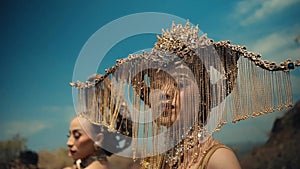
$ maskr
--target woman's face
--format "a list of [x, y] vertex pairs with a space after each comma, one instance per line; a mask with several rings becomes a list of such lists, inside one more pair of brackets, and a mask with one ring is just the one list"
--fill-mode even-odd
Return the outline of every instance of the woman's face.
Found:
[[[173, 125], [176, 121], [183, 120], [190, 117], [194, 117], [194, 113], [199, 111], [197, 110], [198, 104], [198, 90], [197, 86], [194, 82], [187, 80], [189, 79], [184, 79], [184, 81], [180, 83], [180, 89], [174, 82], [170, 83], [165, 82], [169, 80], [165, 80], [163, 84], [160, 88], [156, 88], [154, 92], [154, 97], [155, 99], [151, 100], [151, 107], [155, 109], [153, 109], [156, 123], [163, 126], [169, 127]], [[192, 126], [192, 121], [188, 123]], [[150, 95], [150, 99], [152, 99], [151, 97]], [[187, 120], [190, 121], [190, 119]]]
[[68, 148], [69, 146], [69, 156], [70, 156], [75, 160], [84, 158], [92, 154], [95, 150], [94, 146], [94, 142], [87, 134], [82, 127], [80, 123], [79, 118], [75, 118], [71, 121], [69, 131], [69, 137], [67, 143]]
[[176, 120], [179, 116], [180, 104], [179, 105], [180, 97], [180, 92], [178, 88], [175, 83], [174, 79], [165, 77], [166, 78], [161, 78], [155, 79], [154, 86], [153, 84], [154, 87], [150, 93], [150, 98], [151, 106], [153, 114], [156, 124], [168, 127], [172, 125]]

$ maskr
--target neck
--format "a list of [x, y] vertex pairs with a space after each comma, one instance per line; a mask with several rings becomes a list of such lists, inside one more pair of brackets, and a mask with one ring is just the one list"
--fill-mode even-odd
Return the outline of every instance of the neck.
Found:
[[83, 169], [90, 165], [91, 164], [95, 161], [99, 161], [101, 163], [108, 161], [107, 160], [106, 154], [103, 152], [101, 153], [95, 153], [86, 157], [82, 159], [76, 160], [76, 165], [78, 169]]

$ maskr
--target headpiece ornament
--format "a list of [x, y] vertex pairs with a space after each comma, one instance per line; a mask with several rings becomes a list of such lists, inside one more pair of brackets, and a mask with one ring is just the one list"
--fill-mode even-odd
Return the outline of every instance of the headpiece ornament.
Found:
[[[138, 138], [147, 138], [140, 141], [132, 141], [133, 158], [151, 156], [169, 151], [166, 161], [171, 166], [176, 166], [191, 148], [199, 145], [209, 136], [223, 125], [229, 121], [235, 122], [279, 110], [292, 105], [292, 90], [289, 71], [300, 65], [300, 60], [294, 62], [287, 60], [279, 64], [262, 59], [260, 55], [246, 50], [245, 46], [233, 45], [228, 41], [215, 42], [208, 38], [206, 34], [199, 36], [199, 26], [193, 27], [188, 21], [185, 26], [172, 24], [171, 30], [162, 31], [162, 35], [157, 37], [158, 39], [151, 51], [138, 54], [131, 54], [126, 58], [118, 60], [115, 65], [107, 69], [105, 75], [96, 75], [85, 83], [79, 82], [70, 84], [79, 90], [79, 104], [78, 112], [82, 114], [95, 123], [107, 126], [109, 129], [128, 133], [128, 127], [123, 127], [121, 131], [115, 127], [117, 123], [125, 124], [129, 118], [132, 123], [131, 131], [133, 139]], [[152, 158], [151, 165], [155, 169], [160, 162]], [[120, 115], [124, 117], [122, 121], [117, 120]], [[175, 120], [171, 119], [175, 116]]]

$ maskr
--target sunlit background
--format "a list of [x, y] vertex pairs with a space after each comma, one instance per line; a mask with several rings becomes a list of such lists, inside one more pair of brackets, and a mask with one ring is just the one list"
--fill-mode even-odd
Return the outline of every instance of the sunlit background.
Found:
[[[83, 46], [90, 37], [103, 26], [114, 20], [127, 15], [142, 12], [159, 12], [171, 14], [188, 20], [194, 24], [199, 24], [200, 29], [215, 41], [224, 40], [230, 40], [232, 44], [246, 45], [249, 51], [262, 54], [263, 58], [279, 63], [289, 58], [293, 60], [300, 59], [300, 25], [299, 18], [300, 0], [289, 0], [281, 1], [277, 0], [225, 1], [214, 0], [206, 1], [140, 1], [136, 0], [120, 1], [98, 1], [60, 0], [48, 1], [32, 0], [28, 1], [22, 0], [1, 0], [0, 5], [0, 19], [1, 24], [0, 39], [1, 45], [0, 52], [1, 60], [0, 65], [1, 69], [0, 98], [1, 113], [0, 126], [0, 140], [6, 140], [19, 133], [22, 136], [28, 139], [26, 144], [29, 149], [37, 151], [43, 149], [54, 150], [61, 147], [65, 147], [70, 119], [75, 116], [72, 97], [72, 90], [68, 83], [72, 81], [73, 72], [76, 61]], [[269, 132], [276, 117], [282, 116], [282, 112], [276, 112], [271, 114], [226, 126], [215, 136], [226, 144], [235, 146], [247, 144], [249, 146], [259, 144], [267, 140]], [[115, 45], [106, 55], [104, 65], [111, 66], [115, 64], [115, 59], [125, 57], [129, 54], [144, 49], [151, 48], [156, 40], [156, 35], [147, 34], [128, 38]], [[300, 99], [300, 69], [291, 71], [293, 89], [294, 103]], [[99, 67], [99, 71], [104, 71], [105, 67]]]

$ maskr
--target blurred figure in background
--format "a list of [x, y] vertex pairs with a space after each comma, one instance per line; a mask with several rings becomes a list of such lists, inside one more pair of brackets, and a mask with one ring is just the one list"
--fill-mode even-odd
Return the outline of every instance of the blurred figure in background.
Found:
[[19, 157], [13, 162], [11, 164], [10, 168], [13, 169], [39, 169], [38, 164], [38, 154], [35, 152], [28, 150], [20, 152], [20, 153]]

